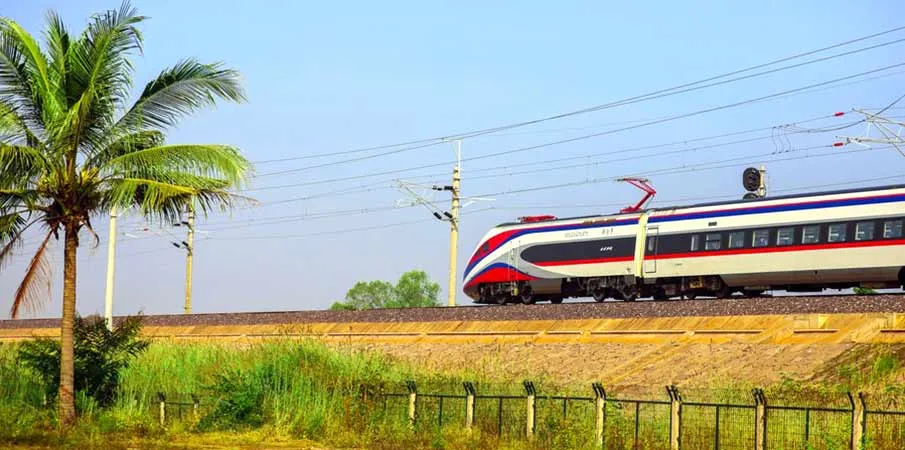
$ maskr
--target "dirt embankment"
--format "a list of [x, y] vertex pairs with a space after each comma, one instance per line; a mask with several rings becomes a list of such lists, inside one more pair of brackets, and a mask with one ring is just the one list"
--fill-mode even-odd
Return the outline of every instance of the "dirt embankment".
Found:
[[[520, 381], [527, 378], [576, 387], [586, 386], [590, 393], [590, 383], [597, 381], [620, 389], [663, 395], [665, 386], [671, 384], [688, 388], [771, 386], [784, 381], [830, 385], [858, 385], [862, 388], [905, 382], [905, 344], [876, 345], [866, 344], [724, 344], [676, 343], [658, 344], [585, 343], [581, 344], [431, 344], [405, 345], [383, 344], [357, 344], [356, 348], [369, 351], [377, 351], [428, 369], [457, 372], [485, 379]], [[878, 364], [883, 372], [877, 376]]]

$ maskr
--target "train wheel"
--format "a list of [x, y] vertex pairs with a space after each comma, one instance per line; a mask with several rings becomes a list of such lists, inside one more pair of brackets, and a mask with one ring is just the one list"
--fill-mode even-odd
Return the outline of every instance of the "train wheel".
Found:
[[729, 298], [732, 294], [733, 292], [731, 288], [727, 285], [723, 284], [715, 293], [716, 297], [720, 299], [725, 299]]
[[764, 291], [760, 290], [744, 290], [743, 293], [746, 297], [750, 298], [759, 297], [762, 295]]
[[665, 293], [663, 290], [658, 290], [652, 295], [652, 299], [660, 301], [664, 300], [668, 300], [669, 298]]
[[507, 301], [507, 296], [503, 294], [497, 294], [493, 299], [494, 303], [498, 305], [505, 305]]
[[563, 302], [563, 297], [555, 296], [554, 296], [550, 298], [550, 302], [553, 304], [562, 304]]
[[593, 292], [592, 296], [596, 302], [601, 303], [605, 301], [607, 297], [607, 290], [605, 289], [598, 289]]
[[527, 305], [534, 304], [535, 301], [533, 293], [530, 287], [525, 287], [521, 292], [519, 296], [521, 303]]
[[693, 291], [690, 291], [683, 294], [685, 298], [689, 300], [693, 300], [696, 298], [697, 294], [697, 293]]
[[635, 292], [630, 291], [627, 293], [619, 289], [614, 289], [613, 293], [614, 293], [613, 297], [618, 300], [626, 301], [628, 302], [635, 301], [639, 295]]

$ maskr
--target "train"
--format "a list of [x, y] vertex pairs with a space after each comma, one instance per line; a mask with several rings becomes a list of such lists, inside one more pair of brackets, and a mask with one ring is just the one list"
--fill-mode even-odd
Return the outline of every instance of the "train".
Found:
[[875, 289], [900, 288], [905, 284], [905, 244], [905, 185], [892, 185], [678, 206], [647, 208], [633, 212], [576, 217], [530, 216], [491, 228], [478, 243], [464, 270], [463, 292], [476, 303], [496, 304], [549, 302], [561, 303], [568, 298], [592, 298], [600, 303], [609, 299], [629, 301], [641, 298], [660, 300], [706, 296], [725, 298], [738, 294], [754, 298], [767, 291], [808, 292], [859, 287]]

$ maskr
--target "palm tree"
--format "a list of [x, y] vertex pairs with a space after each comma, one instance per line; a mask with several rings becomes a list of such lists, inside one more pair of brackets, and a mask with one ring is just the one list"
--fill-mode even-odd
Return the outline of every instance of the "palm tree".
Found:
[[222, 100], [239, 102], [245, 99], [237, 71], [188, 59], [162, 71], [154, 80], [148, 83], [132, 106], [128, 104], [133, 73], [130, 57], [142, 50], [142, 36], [137, 26], [144, 19], [126, 2], [120, 8], [92, 16], [86, 29], [78, 37], [70, 35], [57, 13], [47, 13], [43, 47], [15, 21], [0, 17], [0, 264], [11, 255], [13, 249], [23, 244], [23, 234], [39, 230], [41, 238], [14, 297], [11, 316], [16, 319], [22, 310], [35, 308], [48, 299], [42, 286], [50, 281], [48, 245], [63, 236], [64, 256], [59, 403], [59, 421], [64, 427], [75, 420], [74, 398], [73, 329], [76, 307], [76, 260], [81, 237], [87, 235], [98, 243], [90, 221], [114, 208], [135, 210], [148, 219], [171, 223], [187, 208], [196, 204], [202, 214], [216, 207], [226, 209], [242, 198], [229, 191], [245, 183], [252, 167], [235, 147], [204, 144], [173, 145], [165, 143], [165, 132], [186, 115]]

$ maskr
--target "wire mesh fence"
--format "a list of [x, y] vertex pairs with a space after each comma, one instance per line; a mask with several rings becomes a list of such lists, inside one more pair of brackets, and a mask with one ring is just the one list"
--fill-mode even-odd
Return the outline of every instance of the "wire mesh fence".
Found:
[[755, 447], [756, 405], [748, 405], [693, 402], [683, 402], [681, 406], [680, 442], [685, 448], [704, 449], [750, 449]]
[[630, 399], [613, 398], [605, 400], [604, 419], [604, 441], [606, 448], [621, 449], [669, 449], [670, 402], [658, 400]]
[[[905, 396], [889, 395], [844, 394], [827, 396], [801, 395], [785, 399], [777, 393], [767, 397], [762, 390], [713, 393], [684, 396], [673, 385], [667, 388], [667, 398], [634, 398], [630, 395], [609, 395], [598, 383], [594, 385], [594, 396], [564, 394], [540, 395], [529, 381], [522, 386], [496, 387], [483, 386], [480, 394], [471, 383], [464, 383], [466, 389], [456, 392], [454, 387], [446, 386], [436, 392], [419, 392], [414, 383], [408, 382], [408, 392], [367, 392], [362, 399], [371, 415], [369, 420], [393, 426], [407, 426], [416, 433], [468, 427], [479, 430], [482, 435], [496, 436], [501, 440], [533, 439], [539, 448], [599, 448], [623, 450], [650, 449], [746, 449], [759, 448], [793, 450], [874, 449], [905, 449]], [[160, 422], [198, 420], [212, 408], [213, 401], [192, 394], [160, 393], [150, 408], [160, 416]]]
[[865, 448], [879, 448], [888, 443], [897, 443], [905, 448], [905, 398], [898, 396], [888, 395], [871, 395], [859, 394], [859, 399], [864, 405], [864, 432]]

